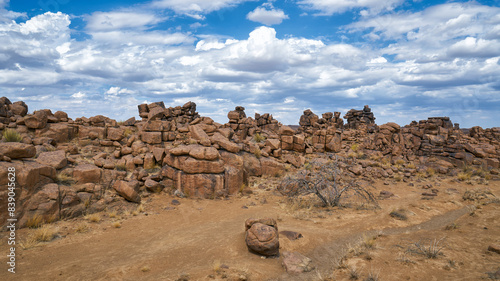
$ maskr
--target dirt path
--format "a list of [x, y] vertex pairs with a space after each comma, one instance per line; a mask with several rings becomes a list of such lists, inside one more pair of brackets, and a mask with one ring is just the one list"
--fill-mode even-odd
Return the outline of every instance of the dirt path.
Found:
[[408, 234], [424, 230], [434, 230], [441, 229], [453, 222], [470, 211], [469, 207], [467, 206], [462, 208], [450, 211], [446, 213], [433, 217], [429, 220], [419, 224], [405, 227], [395, 228], [387, 228], [375, 230], [356, 232], [336, 239], [322, 245], [307, 253], [306, 256], [310, 257], [314, 262], [316, 269], [315, 271], [297, 276], [292, 275], [285, 273], [280, 276], [277, 280], [317, 280], [318, 276], [316, 271], [323, 272], [333, 271], [333, 267], [341, 256], [343, 256], [350, 246], [355, 244], [362, 240], [364, 236], [368, 237], [378, 235], [388, 236], [389, 235]]
[[[293, 242], [282, 236], [280, 242], [282, 250], [297, 251], [311, 258], [319, 272], [330, 272], [335, 260], [345, 251], [347, 245], [357, 243], [363, 236], [381, 233], [388, 237], [409, 233], [441, 229], [469, 211], [461, 201], [461, 195], [467, 189], [467, 185], [453, 185], [460, 193], [443, 193], [434, 201], [421, 201], [420, 187], [388, 186], [380, 184], [378, 189], [388, 189], [399, 195], [393, 199], [380, 201], [382, 209], [374, 211], [343, 209], [328, 211], [312, 209], [291, 210], [281, 203], [282, 197], [270, 192], [222, 200], [205, 200], [179, 199], [181, 204], [172, 209], [172, 197], [163, 194], [153, 196], [146, 205], [146, 213], [125, 217], [120, 228], [113, 228], [106, 213], [102, 214], [105, 219], [99, 223], [88, 223], [91, 231], [81, 234], [75, 232], [76, 226], [81, 220], [55, 222], [54, 226], [58, 227], [63, 237], [35, 248], [18, 251], [18, 269], [14, 277], [5, 270], [6, 255], [0, 255], [0, 280], [175, 280], [184, 273], [189, 274], [191, 280], [213, 280], [206, 276], [213, 275], [216, 264], [225, 264], [234, 272], [248, 273], [250, 280], [291, 280], [297, 278], [284, 273], [280, 259], [264, 259], [247, 251], [244, 241], [244, 221], [251, 217], [277, 217], [280, 230], [290, 230], [300, 232], [304, 237]], [[415, 214], [407, 221], [399, 221], [388, 216], [392, 209], [403, 207]], [[297, 280], [317, 280], [316, 272], [301, 275]], [[30, 229], [19, 230], [19, 239], [25, 238]], [[0, 251], [6, 252], [5, 237], [1, 237]], [[259, 203], [261, 198], [266, 198], [268, 203]], [[441, 186], [442, 191], [449, 186]], [[493, 213], [490, 220], [496, 218]]]

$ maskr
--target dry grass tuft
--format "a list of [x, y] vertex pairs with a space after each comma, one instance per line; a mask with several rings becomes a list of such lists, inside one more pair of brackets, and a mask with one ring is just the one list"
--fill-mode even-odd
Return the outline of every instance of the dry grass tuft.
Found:
[[40, 215], [38, 214], [36, 214], [34, 215], [28, 219], [25, 226], [29, 228], [38, 228], [42, 226], [44, 222], [44, 218]]
[[140, 270], [143, 272], [148, 272], [152, 269], [150, 267], [146, 265], [147, 266], [143, 266]]
[[121, 228], [121, 223], [117, 221], [115, 222], [113, 222], [112, 225], [114, 228]]
[[87, 223], [83, 222], [81, 223], [80, 223], [76, 226], [75, 231], [78, 233], [84, 233], [89, 231], [89, 227]]
[[4, 130], [2, 134], [5, 142], [20, 142], [22, 139], [21, 135], [15, 130], [7, 128], [7, 129]]
[[52, 226], [46, 225], [41, 226], [43, 227], [38, 228], [31, 233], [30, 236], [34, 239], [39, 242], [48, 242], [54, 239], [58, 234], [58, 229]]
[[84, 217], [88, 220], [88, 221], [96, 223], [100, 222], [102, 218], [101, 219], [101, 215], [97, 213], [92, 213], [94, 214], [90, 214]]

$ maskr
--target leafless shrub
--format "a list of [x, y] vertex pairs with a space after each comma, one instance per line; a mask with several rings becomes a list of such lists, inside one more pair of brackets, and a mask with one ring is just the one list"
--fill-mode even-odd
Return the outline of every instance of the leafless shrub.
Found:
[[277, 189], [283, 194], [290, 197], [302, 195], [315, 194], [322, 202], [325, 206], [345, 206], [350, 202], [355, 201], [369, 204], [378, 207], [377, 201], [374, 195], [363, 186], [359, 182], [352, 178], [347, 177], [344, 172], [348, 167], [341, 167], [336, 156], [329, 155], [328, 161], [314, 161], [310, 162], [294, 175], [284, 178]]
[[428, 258], [433, 259], [437, 258], [438, 256], [442, 254], [441, 252], [444, 247], [442, 244], [445, 238], [444, 236], [443, 238], [431, 240], [427, 246], [426, 244], [419, 241], [417, 242], [412, 244], [413, 248], [408, 250], [411, 252], [423, 255]]

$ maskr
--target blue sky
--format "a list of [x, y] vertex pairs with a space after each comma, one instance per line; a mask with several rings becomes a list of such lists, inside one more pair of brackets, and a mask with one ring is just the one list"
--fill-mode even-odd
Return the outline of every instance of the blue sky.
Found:
[[485, 127], [499, 127], [500, 91], [500, 1], [346, 0], [287, 0], [265, 1], [243, 0], [182, 0], [116, 1], [37, 0], [21, 1], [0, 0], [0, 92], [14, 101], [23, 100], [30, 106], [30, 111], [46, 108], [66, 111], [73, 118], [102, 114], [121, 121], [137, 114], [137, 103], [164, 101], [167, 106], [177, 106], [191, 100], [197, 103], [199, 114], [212, 117], [216, 122], [227, 123], [227, 113], [239, 104], [245, 106], [247, 115], [270, 113], [283, 124], [297, 124], [302, 111], [309, 108], [318, 115], [330, 111], [341, 111], [343, 115], [351, 108], [361, 109], [366, 103], [371, 106], [379, 124], [393, 121], [403, 125], [433, 116], [448, 116], [463, 127], [478, 125]]

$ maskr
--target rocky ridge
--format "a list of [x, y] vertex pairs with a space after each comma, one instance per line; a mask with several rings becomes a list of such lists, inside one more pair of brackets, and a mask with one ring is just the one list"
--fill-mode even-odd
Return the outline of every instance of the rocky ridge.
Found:
[[[307, 158], [319, 153], [334, 153], [340, 158], [350, 163], [352, 176], [367, 178], [384, 178], [396, 180], [411, 180], [431, 170], [441, 174], [455, 174], [464, 167], [471, 166], [479, 167], [489, 173], [498, 174], [500, 151], [500, 132], [499, 128], [485, 129], [475, 126], [465, 133], [447, 117], [433, 117], [401, 127], [394, 122], [376, 126], [374, 114], [368, 106], [361, 110], [350, 110], [344, 117], [346, 123], [340, 118], [341, 112], [326, 112], [320, 118], [310, 110], [303, 111], [297, 131], [280, 123], [269, 114], [255, 114], [255, 118], [246, 116], [244, 107], [239, 106], [228, 113], [228, 123], [220, 124], [197, 113], [195, 103], [189, 102], [181, 106], [166, 108], [163, 102], [138, 105], [140, 120], [133, 118], [120, 122], [101, 115], [73, 120], [64, 112], [45, 109], [28, 114], [28, 106], [22, 101], [12, 102], [4, 96], [0, 101], [0, 131], [16, 131], [21, 136], [21, 142], [7, 142], [4, 136], [0, 143], [0, 184], [5, 188], [0, 191], [0, 204], [7, 204], [7, 167], [16, 167], [17, 218], [23, 226], [38, 215], [46, 220], [73, 217], [102, 210], [113, 205], [138, 203], [150, 193], [167, 192], [181, 196], [205, 198], [218, 198], [230, 196], [243, 190], [250, 176], [280, 176], [288, 169], [303, 167]], [[4, 225], [7, 218], [6, 213], [0, 213], [0, 224]]]

